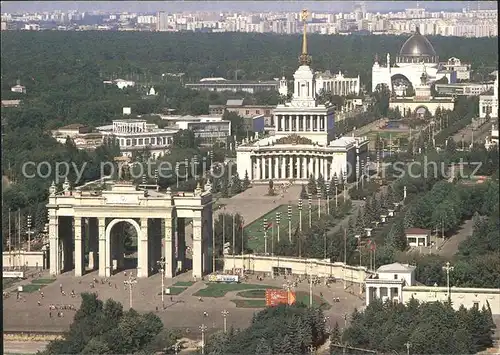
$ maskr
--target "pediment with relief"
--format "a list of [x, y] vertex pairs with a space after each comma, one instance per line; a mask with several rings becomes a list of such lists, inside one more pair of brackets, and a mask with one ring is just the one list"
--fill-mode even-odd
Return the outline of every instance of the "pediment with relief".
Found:
[[284, 144], [303, 145], [311, 145], [314, 143], [310, 139], [300, 136], [296, 134], [291, 134], [291, 135], [277, 139], [274, 144]]

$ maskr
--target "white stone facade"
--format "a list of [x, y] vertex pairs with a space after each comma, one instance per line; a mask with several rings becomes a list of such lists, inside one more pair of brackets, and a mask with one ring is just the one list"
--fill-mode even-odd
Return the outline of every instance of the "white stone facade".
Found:
[[97, 130], [104, 135], [113, 136], [118, 141], [122, 155], [131, 157], [134, 151], [142, 151], [148, 149], [152, 158], [156, 158], [164, 154], [172, 142], [174, 135], [179, 129], [161, 129], [155, 124], [148, 124], [146, 120], [134, 119], [123, 119], [121, 120], [114, 120], [112, 125], [97, 127]]
[[498, 71], [497, 71], [493, 89], [494, 90], [493, 95], [481, 95], [479, 103], [479, 114], [480, 118], [485, 118], [489, 114], [490, 118], [498, 118], [498, 83], [499, 85], [498, 78]]
[[359, 75], [355, 78], [346, 77], [340, 72], [334, 75], [327, 71], [323, 73], [316, 73], [316, 85], [317, 93], [318, 95], [322, 89], [335, 95], [343, 96], [352, 95], [360, 95], [361, 88]]
[[471, 64], [462, 63], [461, 60], [455, 57], [451, 57], [453, 58], [449, 58], [446, 62], [440, 63], [441, 67], [447, 70], [455, 71], [456, 73], [456, 78], [459, 80], [469, 80], [470, 78], [471, 68]]

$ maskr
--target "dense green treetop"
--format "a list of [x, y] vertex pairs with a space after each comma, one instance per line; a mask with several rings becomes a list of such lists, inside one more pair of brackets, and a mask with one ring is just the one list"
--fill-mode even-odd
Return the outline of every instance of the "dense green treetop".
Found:
[[175, 343], [176, 339], [169, 330], [164, 330], [161, 320], [153, 313], [140, 314], [133, 309], [124, 312], [122, 304], [110, 299], [105, 302], [98, 299], [96, 294], [83, 293], [81, 306], [75, 315], [69, 330], [62, 339], [50, 342], [43, 354], [137, 354], [141, 352], [149, 354], [168, 349]]
[[254, 315], [251, 326], [237, 332], [231, 330], [227, 335], [219, 334], [209, 338], [205, 354], [298, 354], [296, 355], [308, 353], [310, 346], [317, 347], [323, 343], [326, 339], [324, 315], [320, 309], [314, 308], [309, 308], [302, 304], [291, 306], [282, 305], [277, 307], [269, 307]]
[[[58, 77], [71, 77], [75, 69], [110, 75], [114, 73], [119, 76], [142, 74], [148, 76], [184, 72], [186, 81], [197, 80], [203, 77], [225, 77], [232, 80], [236, 69], [240, 79], [268, 80], [281, 76], [283, 69], [286, 76], [290, 77], [297, 67], [297, 57], [300, 51], [301, 40], [299, 35], [229, 33], [215, 34], [193, 33], [101, 32], [69, 32], [46, 31], [42, 32], [7, 32], [2, 34], [2, 81], [7, 85], [19, 78], [25, 82], [33, 78], [40, 81], [44, 77], [52, 80]], [[360, 75], [363, 83], [369, 83], [371, 76], [370, 70], [376, 53], [383, 57], [388, 52], [394, 57], [408, 37], [404, 36], [373, 35], [365, 36], [317, 35], [311, 34], [308, 39], [309, 51], [313, 58], [313, 67], [317, 70], [341, 70], [351, 76]], [[428, 36], [439, 56], [444, 60], [453, 56], [473, 64], [474, 69], [488, 67], [486, 72], [490, 72], [499, 65], [496, 38], [473, 38]]]
[[[411, 354], [474, 354], [492, 346], [492, 339], [494, 324], [490, 309], [474, 307], [468, 310], [462, 307], [457, 312], [447, 303], [436, 302], [420, 303], [413, 298], [406, 304], [374, 301], [362, 312], [354, 312], [351, 316], [349, 327], [345, 329], [338, 342], [341, 347], [331, 345], [331, 354], [354, 354], [349, 347], [355, 347], [370, 350], [376, 350], [382, 353], [407, 353], [406, 343], [410, 344]], [[347, 346], [345, 353], [343, 346]]]

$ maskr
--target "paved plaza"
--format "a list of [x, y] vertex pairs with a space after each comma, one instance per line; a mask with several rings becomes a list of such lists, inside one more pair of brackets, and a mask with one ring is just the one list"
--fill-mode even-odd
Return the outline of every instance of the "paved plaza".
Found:
[[301, 185], [290, 185], [282, 195], [281, 192], [281, 185], [277, 183], [274, 187], [276, 194], [275, 196], [267, 196], [269, 186], [267, 185], [254, 185], [250, 188], [239, 194], [230, 198], [222, 198], [218, 200], [218, 205], [224, 205], [225, 209], [220, 209], [215, 212], [217, 214], [223, 212], [232, 214], [234, 213], [238, 213], [243, 217], [246, 227], [254, 221], [280, 205], [290, 203], [288, 202], [296, 203], [300, 197]]
[[[56, 281], [42, 288], [44, 298], [37, 292], [22, 294], [23, 299], [17, 300], [14, 292], [4, 302], [4, 330], [9, 331], [52, 331], [57, 332], [67, 330], [73, 319], [75, 311], [65, 310], [62, 317], [57, 317], [57, 311], [53, 311], [50, 318], [49, 305], [72, 305], [78, 308], [81, 302], [80, 292], [96, 292], [101, 300], [105, 300], [111, 298], [122, 303], [127, 310], [129, 306], [129, 290], [124, 288], [123, 282], [129, 278], [122, 272], [109, 278], [109, 283], [102, 284], [95, 271], [76, 279], [71, 272], [60, 275]], [[200, 300], [194, 293], [205, 287], [205, 283], [201, 281], [196, 282], [179, 295], [171, 297], [165, 294], [165, 311], [161, 305], [161, 276], [157, 274], [145, 279], [139, 279], [132, 292], [133, 308], [140, 312], [154, 311], [162, 320], [166, 328], [179, 328], [183, 330], [186, 337], [199, 337], [198, 327], [203, 323], [209, 328], [208, 333], [222, 328], [223, 323], [222, 310], [228, 310], [230, 314], [227, 319], [228, 325], [238, 328], [249, 326], [253, 314], [260, 309], [238, 308], [229, 300], [240, 298], [235, 294], [239, 291], [229, 292], [223, 297], [217, 298], [207, 297]], [[333, 307], [325, 312], [332, 327], [337, 320], [341, 326], [344, 321], [343, 315], [350, 312], [356, 307], [361, 308], [364, 302], [358, 297], [359, 289], [356, 285], [352, 290], [354, 294], [344, 291], [342, 283], [335, 283], [329, 288], [323, 285], [314, 287], [315, 296], [321, 294]], [[286, 282], [283, 278], [257, 280], [256, 275], [246, 282], [257, 284], [281, 286]], [[165, 282], [166, 288], [178, 281], [192, 281], [190, 273], [185, 273]], [[308, 292], [309, 288], [307, 282], [301, 282], [295, 290]], [[89, 287], [94, 277], [99, 281], [94, 288]], [[76, 297], [70, 297], [72, 289], [76, 293]], [[66, 296], [60, 292], [61, 283]], [[336, 297], [340, 298], [340, 302], [332, 302]], [[208, 313], [208, 317], [203, 316], [204, 311]], [[37, 306], [37, 301], [41, 301], [41, 306]]]

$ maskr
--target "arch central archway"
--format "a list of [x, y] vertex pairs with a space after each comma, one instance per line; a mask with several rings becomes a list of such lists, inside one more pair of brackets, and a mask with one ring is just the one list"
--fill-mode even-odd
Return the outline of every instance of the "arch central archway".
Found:
[[[122, 235], [112, 235], [113, 228], [122, 225], [130, 225], [135, 229], [137, 241], [135, 251], [138, 252], [138, 248], [139, 238], [141, 234], [141, 226], [133, 219], [122, 219], [118, 218], [113, 220], [106, 226], [105, 235], [107, 243], [107, 247], [110, 251], [106, 253], [106, 258], [110, 258], [105, 261], [106, 265], [106, 275], [110, 277], [113, 273], [125, 268], [138, 268], [137, 257], [137, 254], [135, 258], [135, 262], [131, 259], [132, 263], [125, 263], [125, 241]], [[116, 234], [116, 228], [115, 229]]]

